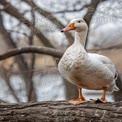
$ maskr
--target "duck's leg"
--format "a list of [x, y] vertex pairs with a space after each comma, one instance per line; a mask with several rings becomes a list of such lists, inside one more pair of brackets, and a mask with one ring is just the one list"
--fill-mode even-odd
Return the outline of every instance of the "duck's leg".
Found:
[[78, 87], [78, 91], [79, 95], [78, 99], [74, 100], [70, 100], [67, 102], [74, 104], [78, 104], [83, 103], [88, 101], [83, 97], [82, 92], [82, 88]]
[[104, 103], [106, 103], [107, 102], [106, 97], [106, 95], [107, 87], [103, 87], [103, 91], [102, 96], [100, 100]]
[[106, 97], [106, 95], [107, 87], [103, 87], [102, 90], [103, 90], [102, 97], [101, 98], [96, 100], [92, 99], [91, 100], [96, 103], [106, 103], [107, 102]]

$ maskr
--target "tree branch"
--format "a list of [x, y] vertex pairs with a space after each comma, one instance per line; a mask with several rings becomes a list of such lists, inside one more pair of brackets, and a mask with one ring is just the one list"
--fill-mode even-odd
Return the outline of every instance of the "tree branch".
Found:
[[43, 54], [52, 55], [52, 56], [60, 58], [63, 54], [65, 52], [60, 51], [56, 49], [45, 47], [40, 47], [32, 46], [28, 46], [30, 47], [25, 47], [13, 49], [0, 55], [0, 60], [4, 60], [10, 57], [18, 55], [24, 53], [34, 53]]
[[[11, 57], [25, 53], [31, 53], [44, 54], [53, 56], [59, 58], [61, 58], [64, 53], [65, 52], [57, 49], [45, 47], [42, 47], [38, 46], [40, 47], [34, 46], [26, 46], [28, 47], [24, 47], [12, 49], [2, 54], [0, 54], [0, 61], [3, 60], [4, 60]], [[115, 46], [109, 47], [98, 49], [93, 49], [87, 50], [91, 52], [103, 51], [115, 49], [122, 49], [122, 43], [121, 45], [117, 45]]]
[[1, 122], [3, 121], [7, 122], [9, 121], [16, 122], [20, 121], [21, 122], [121, 122], [122, 118], [122, 102], [120, 102], [101, 104], [102, 103], [97, 104], [89, 102], [77, 105], [73, 105], [66, 102], [61, 102], [63, 101], [57, 102], [56, 102], [52, 101], [54, 102], [49, 102], [31, 103], [27, 103], [15, 104], [11, 105], [4, 103], [5, 104], [0, 104], [0, 120]]

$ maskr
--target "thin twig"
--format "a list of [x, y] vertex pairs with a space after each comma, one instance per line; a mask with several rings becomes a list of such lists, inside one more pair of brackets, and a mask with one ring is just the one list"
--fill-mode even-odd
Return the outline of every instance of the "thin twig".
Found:
[[66, 10], [68, 9], [64, 10], [51, 13], [54, 14], [67, 13], [78, 12], [84, 9], [85, 8], [87, 8], [89, 4], [88, 4], [86, 5], [85, 5], [78, 9]]
[[10, 29], [6, 31], [10, 32], [9, 33], [13, 32], [19, 34], [23, 35], [27, 37], [29, 36], [26, 34], [26, 33], [15, 30]]
[[92, 52], [105, 51], [109, 50], [122, 49], [122, 44], [117, 45], [108, 47], [106, 47], [95, 49], [89, 49], [88, 51]]
[[1, 65], [2, 73], [2, 74], [8, 87], [10, 91], [9, 91], [14, 98], [17, 102], [21, 102], [20, 101], [17, 95], [16, 94], [16, 93], [13, 87], [10, 82], [10, 78], [11, 77], [7, 76], [7, 72], [9, 72], [2, 66]]

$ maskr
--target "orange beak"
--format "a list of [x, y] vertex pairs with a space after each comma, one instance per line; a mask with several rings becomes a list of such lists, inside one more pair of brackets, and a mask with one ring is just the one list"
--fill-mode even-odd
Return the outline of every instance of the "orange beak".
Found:
[[74, 23], [69, 24], [66, 28], [65, 28], [60, 31], [62, 32], [66, 32], [72, 30], [76, 29], [75, 28]]

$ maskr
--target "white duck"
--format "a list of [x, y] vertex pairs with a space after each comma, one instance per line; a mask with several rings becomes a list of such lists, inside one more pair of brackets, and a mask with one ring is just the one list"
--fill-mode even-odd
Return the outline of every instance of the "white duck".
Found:
[[115, 91], [119, 90], [115, 83], [116, 69], [114, 65], [110, 59], [102, 55], [97, 54], [93, 53], [87, 53], [85, 49], [84, 50], [84, 45], [85, 43], [88, 30], [88, 27], [86, 23], [83, 19], [73, 19], [68, 26], [62, 30], [62, 32], [66, 32], [71, 30], [75, 30], [75, 38], [74, 42], [65, 52], [58, 65], [58, 69], [60, 73], [64, 78], [65, 79], [78, 87], [79, 94], [79, 98], [75, 100], [71, 100], [68, 102], [75, 104], [77, 104], [88, 101], [83, 97], [82, 92], [82, 88], [93, 90], [103, 90], [103, 92], [102, 96], [100, 100], [105, 103], [106, 101], [107, 103], [106, 96], [106, 91]]

